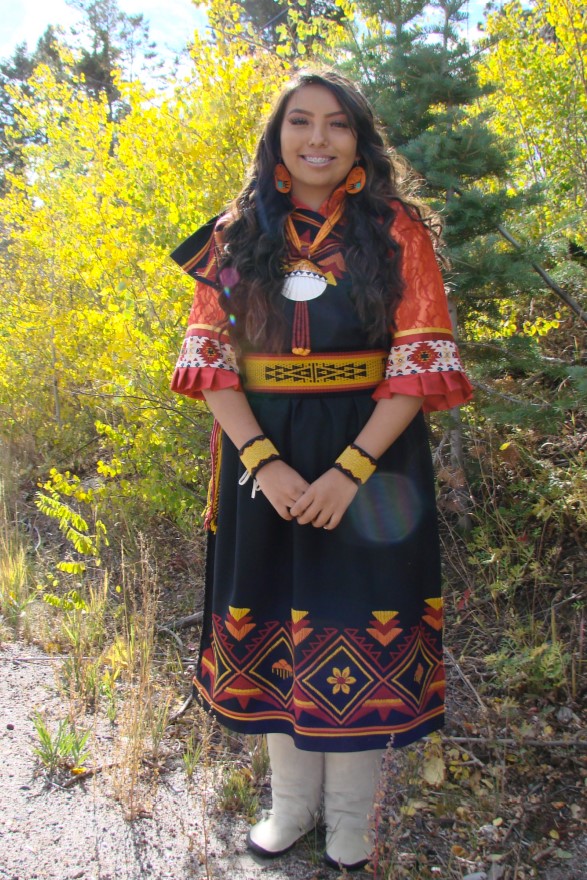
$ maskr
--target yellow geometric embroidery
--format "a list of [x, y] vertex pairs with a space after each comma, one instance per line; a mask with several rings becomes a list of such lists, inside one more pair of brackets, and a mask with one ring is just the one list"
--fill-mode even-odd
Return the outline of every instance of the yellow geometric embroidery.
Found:
[[380, 623], [385, 624], [397, 616], [398, 612], [396, 611], [373, 611], [372, 614]]
[[285, 391], [293, 389], [309, 391], [321, 390], [325, 387], [356, 389], [375, 387], [382, 379], [384, 375], [387, 352], [375, 351], [371, 352], [337, 353], [329, 355], [314, 354], [303, 358], [293, 355], [283, 355], [279, 356], [249, 355], [243, 358], [243, 373], [246, 387], [252, 391]]
[[301, 620], [308, 615], [309, 611], [304, 611], [292, 609], [292, 619], [296, 624]]
[[234, 620], [238, 621], [250, 613], [250, 608], [236, 608], [232, 606], [229, 606], [229, 610], [230, 614]]

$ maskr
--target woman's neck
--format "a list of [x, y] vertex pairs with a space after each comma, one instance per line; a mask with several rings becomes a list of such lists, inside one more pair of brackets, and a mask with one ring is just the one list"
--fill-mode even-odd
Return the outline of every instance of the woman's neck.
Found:
[[331, 211], [336, 208], [346, 193], [340, 185], [332, 191], [327, 191], [326, 194], [317, 192], [314, 186], [311, 190], [306, 190], [301, 194], [292, 190], [291, 195], [296, 206], [309, 209], [324, 216], [328, 216]]
[[332, 194], [330, 189], [324, 190], [313, 187], [303, 187], [301, 188], [292, 189], [291, 194], [296, 201], [302, 205], [318, 213], [323, 205], [327, 204]]

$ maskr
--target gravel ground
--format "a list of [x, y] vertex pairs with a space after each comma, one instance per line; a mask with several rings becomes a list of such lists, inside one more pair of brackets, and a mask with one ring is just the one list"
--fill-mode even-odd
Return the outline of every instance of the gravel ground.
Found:
[[[245, 847], [246, 820], [219, 810], [215, 804], [219, 783], [212, 769], [199, 766], [189, 782], [180, 756], [160, 775], [152, 771], [148, 789], [142, 789], [142, 817], [129, 823], [114, 796], [116, 769], [107, 769], [67, 788], [47, 779], [33, 751], [39, 740], [32, 721], [35, 711], [45, 714], [48, 728], [54, 730], [58, 721], [68, 717], [70, 705], [60, 694], [55, 673], [63, 658], [49, 656], [29, 644], [0, 643], [0, 880], [221, 880], [338, 880], [339, 874], [322, 866], [319, 856], [324, 839], [301, 841], [289, 854], [275, 861], [264, 861], [251, 855]], [[542, 880], [587, 880], [587, 835], [578, 835], [570, 846], [572, 857], [565, 863], [542, 865], [536, 875]], [[87, 750], [105, 767], [115, 760], [114, 741], [108, 720], [95, 720]], [[423, 850], [431, 830], [416, 819], [401, 834], [400, 842], [407, 855]], [[510, 880], [517, 872], [494, 873], [488, 868], [466, 877]], [[374, 879], [373, 873], [361, 872], [353, 875], [356, 880]], [[266, 786], [263, 806], [268, 806], [270, 795]]]
[[59, 695], [55, 683], [54, 666], [60, 659], [50, 658], [30, 645], [4, 644], [0, 648], [0, 880], [172, 880], [219, 880], [226, 877], [236, 880], [311, 880], [327, 877], [333, 880], [337, 873], [312, 864], [308, 843], [300, 843], [290, 854], [276, 862], [257, 861], [245, 848], [246, 821], [215, 811], [213, 783], [204, 772], [189, 784], [182, 766], [165, 774], [153, 788], [147, 816], [129, 823], [112, 795], [112, 780], [105, 771], [67, 789], [47, 782], [32, 751], [39, 741], [31, 719], [36, 709], [46, 714], [48, 719], [58, 720], [67, 717], [68, 706]]

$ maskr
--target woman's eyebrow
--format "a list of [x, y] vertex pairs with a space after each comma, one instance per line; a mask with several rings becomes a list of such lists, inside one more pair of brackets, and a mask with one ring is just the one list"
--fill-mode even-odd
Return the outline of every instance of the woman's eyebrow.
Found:
[[[310, 116], [316, 115], [311, 111], [300, 108], [293, 108], [288, 111], [288, 115], [292, 113], [299, 113], [304, 114]], [[340, 110], [325, 114], [326, 118], [339, 115], [347, 115], [344, 110]]]

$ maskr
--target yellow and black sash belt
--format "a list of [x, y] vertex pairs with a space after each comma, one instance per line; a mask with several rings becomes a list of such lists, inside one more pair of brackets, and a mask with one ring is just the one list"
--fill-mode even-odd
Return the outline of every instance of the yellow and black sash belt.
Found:
[[331, 390], [338, 392], [370, 389], [376, 387], [384, 377], [388, 353], [384, 351], [370, 351], [335, 353], [314, 353], [303, 357], [292, 355], [253, 354], [245, 356], [241, 365], [241, 372], [246, 390], [253, 392], [286, 393], [314, 393]]

